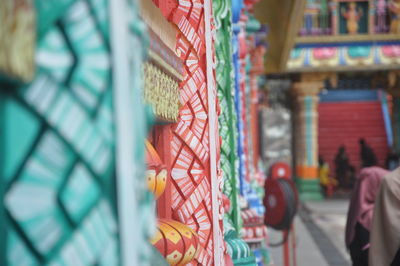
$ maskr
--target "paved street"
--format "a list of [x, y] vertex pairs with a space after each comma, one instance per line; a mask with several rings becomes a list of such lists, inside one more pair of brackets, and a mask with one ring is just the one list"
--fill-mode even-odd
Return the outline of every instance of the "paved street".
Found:
[[341, 200], [327, 200], [320, 202], [309, 202], [305, 203], [306, 208], [310, 211], [310, 215], [315, 224], [327, 235], [334, 245], [345, 259], [350, 263], [350, 258], [349, 254], [346, 250], [344, 236], [347, 215], [349, 200], [339, 199]]
[[[298, 216], [295, 221], [295, 232], [296, 248], [297, 266], [345, 266], [350, 265], [350, 258], [346, 250], [344, 242], [344, 234], [348, 204], [348, 200], [344, 199], [331, 199], [318, 202], [304, 202]], [[276, 266], [283, 265], [282, 247], [271, 248], [272, 255]], [[282, 233], [270, 229], [271, 243], [278, 242], [281, 238]]]

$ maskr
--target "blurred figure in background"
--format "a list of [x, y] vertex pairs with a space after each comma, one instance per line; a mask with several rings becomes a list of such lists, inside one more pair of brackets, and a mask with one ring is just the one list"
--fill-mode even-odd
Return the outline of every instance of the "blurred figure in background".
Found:
[[347, 177], [345, 181], [345, 185], [344, 185], [346, 189], [353, 189], [356, 180], [356, 176], [357, 176], [355, 167], [352, 165], [350, 165]]
[[337, 181], [329, 176], [330, 168], [329, 170], [329, 165], [324, 159], [322, 156], [319, 156], [319, 173], [320, 185], [322, 186], [325, 196], [326, 196], [330, 197], [333, 193], [334, 188], [337, 186]]
[[394, 148], [391, 148], [390, 152], [389, 152], [385, 162], [386, 168], [390, 171], [392, 171], [396, 169], [399, 165], [399, 157]]
[[[371, 226], [375, 201], [376, 195], [383, 177], [390, 172], [379, 167], [368, 167], [363, 169], [362, 169], [354, 187], [351, 199], [347, 217], [345, 238], [346, 246], [350, 252], [351, 258], [354, 266], [368, 266], [368, 255], [369, 251]], [[388, 264], [380, 264], [382, 266]]]
[[343, 145], [339, 147], [339, 150], [335, 158], [335, 170], [336, 180], [338, 181], [339, 187], [344, 188], [348, 188], [349, 180], [350, 178], [351, 180], [352, 170], [352, 166], [350, 165], [348, 156], [344, 145]]
[[360, 154], [362, 166], [361, 165], [362, 169], [364, 167], [376, 166], [378, 162], [374, 152], [373, 150], [366, 142], [362, 137], [359, 141], [360, 147]]
[[371, 231], [371, 244], [369, 260], [371, 266], [382, 266], [386, 265], [391, 266], [400, 266], [400, 168], [398, 168], [386, 176], [382, 181], [376, 200]]

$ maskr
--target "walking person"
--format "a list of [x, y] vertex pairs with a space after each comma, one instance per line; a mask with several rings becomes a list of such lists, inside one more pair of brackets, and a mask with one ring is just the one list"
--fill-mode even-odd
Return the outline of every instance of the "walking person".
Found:
[[374, 166], [375, 167], [369, 167], [362, 169], [359, 176], [356, 181], [351, 198], [347, 219], [345, 237], [346, 246], [348, 249], [354, 266], [368, 266], [368, 257], [370, 242], [370, 236], [371, 226], [376, 195], [378, 191], [382, 178], [390, 172], [382, 168]]
[[347, 180], [349, 175], [350, 167], [349, 159], [347, 155], [346, 150], [344, 145], [340, 146], [337, 154], [335, 158], [335, 174], [340, 188], [346, 188]]
[[371, 230], [371, 244], [369, 258], [370, 266], [400, 266], [400, 168], [398, 168], [383, 178], [376, 200]]
[[399, 157], [394, 148], [392, 148], [388, 154], [386, 158], [386, 163], [385, 161], [386, 167], [387, 170], [392, 171], [396, 169], [399, 165]]
[[365, 167], [376, 166], [378, 163], [377, 159], [373, 150], [366, 142], [365, 139], [361, 138], [359, 141], [360, 147], [360, 156], [362, 164], [362, 167]]

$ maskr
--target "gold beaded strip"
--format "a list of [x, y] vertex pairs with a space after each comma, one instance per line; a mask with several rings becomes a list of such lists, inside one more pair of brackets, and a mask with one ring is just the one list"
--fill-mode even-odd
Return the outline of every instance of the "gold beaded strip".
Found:
[[26, 82], [32, 79], [34, 74], [34, 54], [36, 38], [35, 33], [35, 14], [32, 0], [15, 1], [13, 0], [2, 0], [0, 6], [0, 72], [5, 75], [14, 79], [18, 79]]
[[169, 76], [165, 73], [159, 68], [151, 63], [147, 62], [144, 65], [144, 97], [145, 101], [153, 106], [156, 115], [163, 120], [172, 122], [176, 122], [178, 118], [179, 112], [180, 103], [179, 99], [180, 95], [178, 82]]
[[172, 75], [172, 76], [181, 81], [183, 80], [183, 76], [182, 73], [181, 73], [169, 64], [162, 59], [159, 55], [151, 50], [149, 50], [149, 56], [150, 60], [157, 64], [163, 69], [165, 70]]

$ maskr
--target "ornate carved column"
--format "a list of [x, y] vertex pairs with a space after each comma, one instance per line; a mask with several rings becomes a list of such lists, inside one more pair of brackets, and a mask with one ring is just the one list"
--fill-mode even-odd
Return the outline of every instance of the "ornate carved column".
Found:
[[301, 199], [308, 199], [317, 200], [322, 199], [318, 177], [318, 114], [317, 110], [319, 98], [318, 94], [323, 85], [323, 83], [319, 81], [302, 81], [294, 84], [294, 90], [296, 99], [295, 122], [294, 130], [295, 148], [296, 179]]
[[338, 29], [337, 12], [337, 5], [338, 5], [336, 1], [331, 1], [330, 0], [329, 7], [331, 11], [331, 34], [333, 35], [337, 35], [338, 33]]

